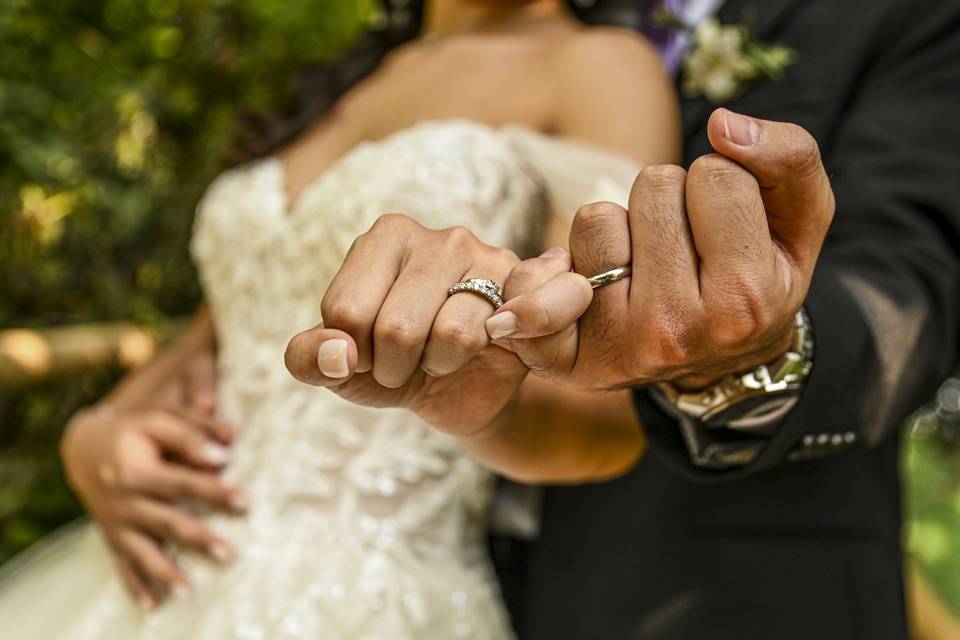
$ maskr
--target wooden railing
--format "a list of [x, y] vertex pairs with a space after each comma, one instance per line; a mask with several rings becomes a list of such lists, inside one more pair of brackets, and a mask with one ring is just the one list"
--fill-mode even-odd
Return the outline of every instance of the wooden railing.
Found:
[[15, 387], [92, 368], [113, 365], [130, 368], [143, 364], [153, 357], [159, 345], [180, 332], [186, 325], [186, 321], [176, 321], [158, 332], [128, 323], [100, 323], [41, 329], [27, 329], [17, 328], [0, 330], [0, 387]]

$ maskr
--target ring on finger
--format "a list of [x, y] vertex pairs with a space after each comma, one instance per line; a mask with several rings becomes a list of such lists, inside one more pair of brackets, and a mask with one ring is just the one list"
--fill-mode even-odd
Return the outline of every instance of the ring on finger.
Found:
[[500, 308], [504, 303], [500, 286], [495, 282], [491, 280], [482, 278], [472, 278], [456, 283], [448, 289], [448, 297], [465, 292], [474, 294], [485, 299], [493, 306], [495, 310]]

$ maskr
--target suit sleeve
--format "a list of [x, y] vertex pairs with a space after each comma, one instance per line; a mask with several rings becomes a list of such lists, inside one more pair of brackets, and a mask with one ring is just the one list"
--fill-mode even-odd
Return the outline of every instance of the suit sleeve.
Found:
[[910, 413], [930, 399], [937, 387], [957, 366], [960, 328], [960, 63], [960, 11], [955, 2], [924, 2], [915, 7], [902, 2], [903, 16], [891, 16], [877, 49], [840, 120], [821, 146], [837, 199], [837, 213], [816, 270], [806, 304], [815, 335], [814, 367], [798, 402], [767, 439], [699, 429], [699, 435], [710, 443], [744, 452], [740, 464], [706, 466], [695, 459], [689, 424], [679, 425], [643, 391], [636, 392], [636, 405], [654, 451], [686, 475], [703, 480], [733, 479], [782, 464], [802, 464], [804, 460], [842, 452], [851, 446], [873, 447], [894, 434]]

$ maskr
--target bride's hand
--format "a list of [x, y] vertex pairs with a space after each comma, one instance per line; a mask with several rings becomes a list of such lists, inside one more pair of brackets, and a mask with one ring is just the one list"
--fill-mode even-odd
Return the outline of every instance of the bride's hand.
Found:
[[509, 403], [528, 371], [515, 355], [490, 343], [483, 323], [494, 313], [492, 304], [476, 294], [462, 293], [447, 297], [451, 285], [470, 278], [483, 278], [502, 283], [519, 260], [511, 251], [487, 246], [463, 227], [431, 231], [403, 214], [383, 215], [367, 233], [357, 238], [321, 303], [322, 324], [291, 339], [285, 356], [288, 369], [300, 381], [329, 388], [345, 398], [362, 405], [406, 407], [437, 428], [458, 435], [468, 435], [484, 428]]
[[222, 482], [218, 476], [219, 469], [227, 462], [232, 433], [229, 427], [195, 410], [189, 414], [160, 409], [115, 411], [107, 405], [82, 411], [70, 423], [61, 442], [61, 453], [69, 481], [101, 529], [118, 562], [122, 579], [142, 608], [151, 609], [168, 593], [187, 595], [190, 584], [163, 547], [166, 541], [199, 550], [224, 563], [232, 558], [233, 550], [229, 543], [180, 506], [181, 501], [195, 502], [236, 511], [245, 510], [247, 497], [241, 491]]

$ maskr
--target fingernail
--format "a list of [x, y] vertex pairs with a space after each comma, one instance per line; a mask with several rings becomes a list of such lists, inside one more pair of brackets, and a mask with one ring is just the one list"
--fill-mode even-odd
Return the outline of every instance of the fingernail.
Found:
[[224, 466], [229, 462], [230, 454], [229, 450], [223, 446], [212, 443], [206, 443], [201, 447], [200, 456], [207, 464], [214, 466]]
[[349, 369], [347, 361], [347, 344], [346, 340], [340, 339], [332, 339], [324, 342], [320, 347], [318, 351], [317, 360], [318, 365], [322, 373], [329, 378], [341, 378], [346, 377], [349, 373]]
[[233, 510], [241, 513], [249, 510], [250, 506], [250, 501], [249, 496], [244, 492], [239, 490], [230, 495], [228, 502], [230, 506]]
[[186, 585], [182, 583], [178, 583], [173, 586], [171, 590], [174, 596], [177, 600], [184, 601], [190, 597], [191, 593], [191, 589]]
[[208, 550], [210, 554], [219, 562], [225, 564], [231, 561], [234, 556], [232, 550], [225, 544], [220, 542], [216, 542], [209, 545]]
[[146, 612], [152, 611], [155, 605], [153, 599], [145, 594], [141, 594], [137, 599], [138, 604], [143, 611]]
[[760, 129], [758, 124], [751, 118], [727, 110], [723, 110], [724, 135], [732, 142], [740, 146], [752, 146], [758, 141], [760, 134]]
[[549, 257], [565, 255], [568, 251], [562, 247], [558, 246], [549, 249], [542, 253], [540, 257]]
[[517, 332], [519, 327], [518, 326], [517, 319], [514, 313], [510, 311], [508, 311], [494, 315], [486, 321], [485, 325], [487, 332], [491, 339], [496, 339], [509, 336]]

